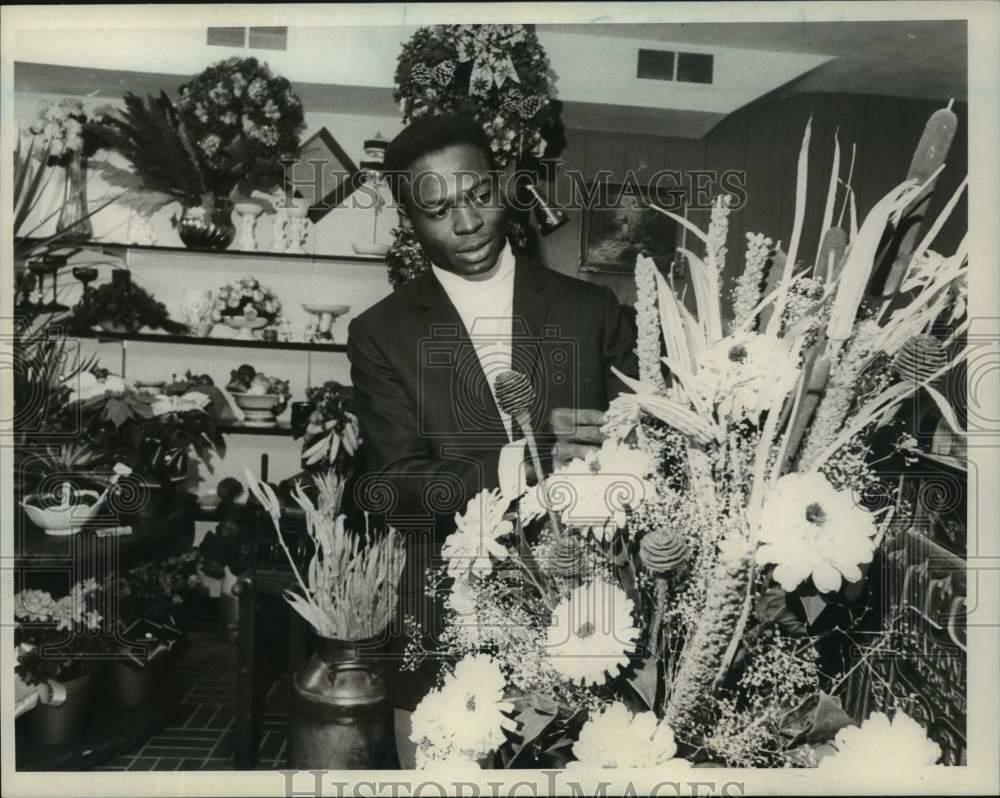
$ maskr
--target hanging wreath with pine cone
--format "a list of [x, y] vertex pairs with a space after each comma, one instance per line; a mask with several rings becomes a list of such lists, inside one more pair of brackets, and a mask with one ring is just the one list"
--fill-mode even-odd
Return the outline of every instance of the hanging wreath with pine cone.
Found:
[[[403, 47], [397, 63], [394, 95], [406, 125], [423, 116], [447, 113], [471, 114], [482, 126], [488, 137], [498, 167], [502, 168], [514, 159], [543, 157], [551, 148], [548, 143], [561, 135], [558, 107], [551, 99], [552, 88], [548, 59], [534, 32], [523, 25], [436, 25], [419, 29]], [[395, 288], [426, 270], [430, 266], [412, 239], [397, 228], [393, 245], [386, 257], [390, 281]], [[525, 232], [516, 221], [510, 234], [524, 241]]]

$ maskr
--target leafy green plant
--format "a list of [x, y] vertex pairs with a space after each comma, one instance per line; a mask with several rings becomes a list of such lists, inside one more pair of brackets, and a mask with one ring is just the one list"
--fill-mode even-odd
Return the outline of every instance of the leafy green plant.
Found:
[[73, 309], [67, 324], [73, 332], [88, 332], [96, 325], [110, 325], [132, 333], [145, 326], [162, 329], [170, 333], [179, 334], [186, 332], [187, 326], [170, 320], [165, 306], [144, 289], [131, 282], [125, 284], [112, 281], [85, 293], [78, 304]]

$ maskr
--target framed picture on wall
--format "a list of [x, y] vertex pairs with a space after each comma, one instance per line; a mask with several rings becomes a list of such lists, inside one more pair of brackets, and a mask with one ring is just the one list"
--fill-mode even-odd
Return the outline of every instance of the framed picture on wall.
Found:
[[310, 205], [308, 217], [314, 224], [342, 203], [360, 186], [364, 176], [326, 127], [322, 127], [301, 145], [297, 162], [290, 167], [291, 178], [295, 194], [307, 200]]
[[[679, 236], [678, 225], [668, 217], [650, 207], [650, 193], [647, 188], [608, 183], [600, 183], [594, 201], [584, 208], [581, 239], [580, 270], [590, 272], [633, 273], [637, 255], [642, 254], [651, 257], [662, 272], [667, 273], [675, 259]], [[675, 199], [673, 203], [661, 202], [657, 204], [679, 214], [683, 213]]]

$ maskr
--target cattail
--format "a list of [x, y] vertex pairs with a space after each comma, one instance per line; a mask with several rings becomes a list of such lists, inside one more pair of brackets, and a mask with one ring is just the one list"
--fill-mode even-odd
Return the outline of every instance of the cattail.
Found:
[[670, 692], [665, 718], [672, 728], [683, 736], [692, 732], [706, 706], [706, 700], [714, 692], [716, 680], [731, 642], [738, 632], [743, 605], [750, 577], [750, 559], [748, 550], [734, 556], [722, 556], [715, 567], [712, 578], [708, 583], [705, 604], [693, 634], [684, 647]]
[[930, 199], [936, 180], [928, 182], [943, 165], [955, 135], [958, 120], [950, 105], [934, 112], [928, 120], [912, 159], [907, 179], [917, 181], [921, 185], [926, 184], [907, 206], [900, 218], [905, 219], [919, 214], [919, 218], [909, 225], [900, 242], [896, 255], [882, 291], [882, 296], [890, 296], [896, 292], [905, 277], [918, 236], [924, 225], [924, 213], [929, 205]]
[[893, 371], [901, 379], [916, 382], [923, 382], [942, 370], [950, 360], [942, 343], [935, 337], [925, 334], [916, 336], [903, 344], [896, 355], [893, 362]]
[[838, 227], [831, 227], [824, 235], [821, 244], [815, 271], [816, 275], [824, 280], [828, 284], [835, 280], [839, 275], [840, 269], [843, 265], [848, 242], [847, 233]]
[[647, 570], [654, 575], [665, 575], [682, 567], [687, 561], [689, 554], [687, 543], [683, 536], [670, 526], [665, 526], [652, 531], [643, 536], [639, 544], [640, 559]]
[[[777, 290], [785, 269], [787, 257], [785, 252], [781, 248], [781, 243], [779, 241], [769, 259], [766, 282], [763, 292], [765, 298]], [[758, 329], [766, 329], [774, 310], [773, 302], [759, 312]]]

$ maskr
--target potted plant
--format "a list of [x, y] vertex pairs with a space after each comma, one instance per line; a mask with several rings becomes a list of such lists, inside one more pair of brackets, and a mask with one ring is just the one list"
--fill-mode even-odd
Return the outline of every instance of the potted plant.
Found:
[[28, 685], [57, 681], [65, 687], [66, 698], [62, 703], [39, 706], [22, 720], [33, 741], [45, 745], [63, 745], [79, 738], [87, 721], [94, 685], [94, 674], [104, 655], [109, 651], [113, 637], [104, 633], [103, 618], [97, 610], [100, 600], [100, 588], [94, 579], [75, 584], [67, 595], [57, 600], [47, 591], [24, 589], [15, 594], [14, 616], [15, 620], [14, 641], [18, 651], [17, 675]]
[[274, 490], [247, 471], [246, 476], [252, 493], [267, 512], [296, 579], [297, 589], [284, 591], [289, 605], [311, 625], [318, 637], [316, 653], [293, 675], [289, 736], [289, 763], [292, 768], [373, 769], [383, 765], [385, 752], [394, 750], [394, 716], [387, 700], [385, 683], [377, 663], [365, 655], [381, 642], [397, 605], [400, 578], [406, 561], [403, 540], [393, 528], [378, 537], [366, 529], [363, 538], [345, 528], [345, 516], [339, 514], [344, 482], [332, 472], [314, 478], [320, 499], [315, 505], [298, 489], [293, 497], [305, 513], [307, 534], [313, 551], [304, 577], [281, 532], [281, 509]]
[[109, 137], [104, 115], [89, 118], [80, 100], [73, 98], [64, 98], [56, 104], [45, 104], [29, 128], [30, 135], [41, 145], [35, 152], [49, 165], [64, 169], [65, 179], [55, 232], [65, 244], [90, 239], [93, 233], [87, 196], [87, 162], [89, 157], [106, 144]]
[[146, 703], [157, 682], [164, 677], [168, 666], [185, 644], [186, 610], [189, 597], [199, 590], [201, 583], [196, 571], [197, 551], [192, 549], [183, 553], [160, 560], [144, 562], [121, 575], [110, 575], [105, 586], [105, 591], [113, 591], [115, 610], [114, 620], [121, 646], [109, 670], [109, 692], [116, 704], [126, 707], [138, 706]]
[[86, 333], [99, 326], [103, 331], [119, 333], [134, 333], [146, 328], [161, 329], [172, 334], [187, 333], [187, 326], [171, 320], [166, 307], [147, 291], [130, 280], [113, 280], [84, 293], [77, 305], [73, 308], [68, 321], [69, 328], [75, 332]]
[[320, 386], [309, 387], [306, 391], [306, 401], [300, 409], [293, 406], [292, 436], [296, 439], [302, 438], [302, 465], [305, 470], [313, 473], [333, 469], [339, 476], [346, 477], [352, 469], [354, 456], [360, 444], [360, 432], [357, 418], [352, 411], [351, 390], [336, 381], [326, 381]]

